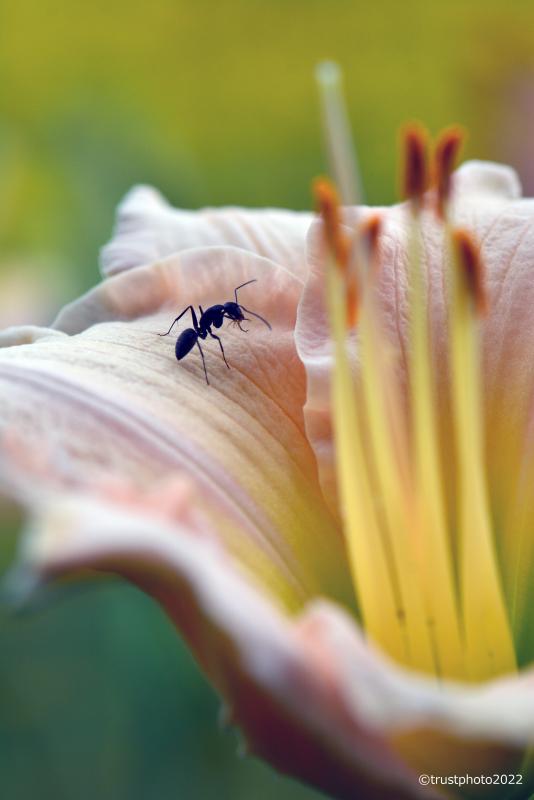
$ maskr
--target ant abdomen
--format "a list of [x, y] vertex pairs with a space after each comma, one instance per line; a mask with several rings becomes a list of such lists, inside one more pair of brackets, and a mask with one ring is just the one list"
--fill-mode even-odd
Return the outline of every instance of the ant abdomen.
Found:
[[195, 330], [191, 328], [187, 328], [181, 333], [177, 339], [175, 347], [175, 352], [177, 360], [183, 359], [192, 349], [197, 341], [198, 336]]

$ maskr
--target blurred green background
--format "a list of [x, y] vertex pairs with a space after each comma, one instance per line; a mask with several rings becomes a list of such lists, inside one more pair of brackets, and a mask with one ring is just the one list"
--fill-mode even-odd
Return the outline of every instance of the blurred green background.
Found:
[[[160, 188], [174, 204], [189, 207], [225, 204], [308, 208], [310, 179], [324, 169], [313, 68], [319, 59], [333, 58], [342, 65], [367, 198], [370, 203], [390, 202], [395, 198], [397, 129], [407, 119], [420, 118], [434, 131], [451, 122], [462, 122], [470, 131], [466, 155], [507, 161], [519, 168], [526, 190], [534, 191], [534, 165], [530, 156], [534, 134], [534, 5], [531, 0], [457, 0], [452, 2], [379, 0], [212, 0], [93, 0], [92, 4], [62, 0], [0, 0], [0, 326], [20, 322], [48, 323], [62, 303], [98, 282], [98, 249], [110, 237], [115, 205], [134, 182], [149, 182]], [[112, 800], [249, 798], [310, 799], [318, 796], [249, 759], [238, 757], [235, 736], [221, 732], [216, 722], [219, 704], [159, 609], [134, 589], [112, 582], [55, 592], [21, 616], [0, 611], [0, 776], [2, 797]], [[9, 561], [19, 520], [5, 511], [0, 540], [3, 569]]]

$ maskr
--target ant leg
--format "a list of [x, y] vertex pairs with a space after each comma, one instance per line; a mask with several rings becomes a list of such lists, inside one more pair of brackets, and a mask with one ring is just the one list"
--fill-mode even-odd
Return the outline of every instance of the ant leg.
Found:
[[193, 325], [194, 329], [198, 332], [198, 323], [196, 315], [193, 307], [194, 306], [190, 305], [185, 308], [173, 322], [169, 329], [166, 333], [157, 335], [161, 336], [165, 336], [169, 335], [176, 322], [178, 322], [185, 313], [190, 310], [191, 312]]
[[228, 369], [230, 369], [230, 365], [228, 363], [226, 359], [224, 350], [222, 342], [219, 336], [216, 335], [209, 331], [211, 337], [217, 340], [219, 343], [222, 355], [225, 363]]
[[255, 317], [262, 321], [271, 331], [272, 327], [268, 321], [258, 314], [256, 313], [251, 311], [243, 306], [240, 306], [242, 310], [253, 315]]
[[207, 373], [204, 355], [201, 347], [200, 344], [197, 339], [196, 343], [200, 352], [202, 360], [205, 376], [207, 385], [210, 385]]
[[236, 304], [240, 304], [238, 302], [237, 295], [237, 291], [245, 286], [257, 281], [257, 279], [252, 279], [242, 284], [235, 288], [234, 292], [235, 300]]

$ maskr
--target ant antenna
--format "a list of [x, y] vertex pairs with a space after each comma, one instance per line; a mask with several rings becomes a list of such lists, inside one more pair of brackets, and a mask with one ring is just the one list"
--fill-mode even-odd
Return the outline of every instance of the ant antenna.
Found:
[[247, 313], [251, 314], [260, 320], [271, 330], [273, 330], [269, 322], [257, 313], [251, 311], [245, 307], [241, 305], [238, 301], [237, 294], [238, 290], [245, 286], [257, 281], [257, 279], [252, 279], [235, 288], [234, 292], [236, 304], [243, 310]]
[[236, 304], [240, 304], [238, 302], [237, 295], [237, 291], [245, 286], [257, 281], [257, 279], [252, 279], [242, 284], [235, 288], [234, 292]]
[[245, 311], [245, 312], [250, 314], [262, 321], [269, 329], [270, 330], [272, 330], [272, 327], [268, 321], [257, 313], [251, 311], [245, 307], [241, 305], [240, 304], [240, 308]]

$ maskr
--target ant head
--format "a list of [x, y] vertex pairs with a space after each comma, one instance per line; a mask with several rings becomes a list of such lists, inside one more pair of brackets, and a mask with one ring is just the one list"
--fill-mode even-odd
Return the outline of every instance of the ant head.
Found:
[[224, 311], [227, 317], [235, 321], [243, 321], [245, 318], [241, 309], [240, 305], [234, 302], [226, 302], [224, 305]]

